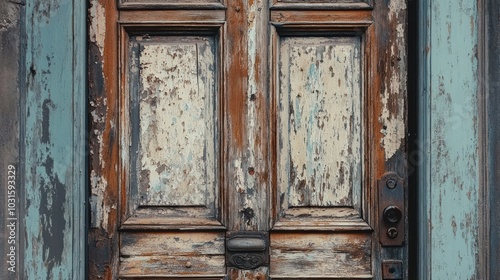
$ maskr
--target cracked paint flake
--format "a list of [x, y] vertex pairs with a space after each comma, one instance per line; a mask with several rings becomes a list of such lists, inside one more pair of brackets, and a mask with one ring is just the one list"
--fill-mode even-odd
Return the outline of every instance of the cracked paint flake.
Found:
[[212, 37], [173, 37], [149, 42], [142, 41], [140, 57], [140, 83], [142, 87], [140, 94], [139, 144], [139, 180], [143, 205], [167, 205], [171, 206], [188, 205], [205, 205], [213, 202], [216, 183], [216, 153], [215, 80], [215, 56]]
[[361, 69], [361, 43], [358, 37], [329, 37], [300, 38], [291, 37], [283, 39], [280, 52], [280, 61], [282, 65], [280, 76], [280, 87], [279, 140], [282, 145], [279, 152], [280, 167], [279, 172], [279, 184], [284, 188], [291, 188], [282, 192], [289, 193], [289, 203], [293, 206], [351, 206], [357, 203], [360, 195], [362, 155], [362, 113], [361, 90], [362, 86]]
[[394, 156], [404, 143], [406, 130], [405, 101], [402, 97], [407, 96], [405, 95], [407, 82], [406, 66], [405, 33], [403, 23], [398, 17], [405, 14], [406, 6], [406, 1], [391, 1], [389, 4], [389, 10], [388, 17], [390, 23], [395, 22], [396, 33], [395, 40], [391, 41], [390, 52], [390, 57], [392, 66], [388, 76], [390, 80], [382, 96], [382, 113], [379, 120], [383, 127], [381, 131], [382, 134], [381, 143], [385, 153], [386, 162]]
[[100, 21], [105, 19], [106, 11], [105, 9], [99, 1], [92, 1], [89, 10], [90, 16], [89, 14], [90, 19], [89, 32], [89, 37], [92, 42], [96, 43], [100, 51], [100, 54], [103, 55], [104, 51], [104, 43], [106, 32], [106, 28], [105, 23]]

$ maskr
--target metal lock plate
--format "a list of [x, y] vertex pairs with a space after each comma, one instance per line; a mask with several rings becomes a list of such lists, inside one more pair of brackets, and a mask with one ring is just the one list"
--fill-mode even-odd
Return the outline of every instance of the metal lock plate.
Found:
[[406, 220], [405, 209], [405, 191], [404, 180], [395, 173], [390, 172], [383, 175], [378, 182], [379, 206], [379, 230], [380, 242], [382, 246], [403, 246], [405, 239], [405, 224]]
[[232, 232], [226, 234], [226, 260], [227, 266], [243, 269], [253, 269], [262, 266], [267, 266], [269, 263], [269, 236], [267, 232]]
[[386, 260], [382, 262], [382, 275], [384, 280], [387, 279], [403, 279], [403, 262], [399, 260]]

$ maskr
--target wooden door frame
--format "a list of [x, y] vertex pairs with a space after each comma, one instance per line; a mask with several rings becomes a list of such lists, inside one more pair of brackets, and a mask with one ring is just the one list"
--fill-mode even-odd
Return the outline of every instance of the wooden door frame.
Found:
[[[480, 49], [478, 60], [468, 60], [467, 66], [483, 69], [472, 77], [484, 74], [482, 81], [497, 81], [500, 74], [498, 56], [499, 35], [500, 31], [497, 24], [498, 12], [492, 7], [498, 7], [500, 0], [481, 0], [471, 3], [473, 9], [447, 11], [448, 7], [455, 9], [455, 1], [439, 1], [442, 6], [436, 6], [436, 0], [422, 0], [418, 3], [420, 19], [419, 32], [419, 111], [423, 121], [417, 138], [421, 141], [416, 147], [421, 158], [415, 164], [418, 168], [419, 207], [418, 218], [419, 239], [416, 262], [422, 279], [455, 273], [476, 274], [478, 279], [488, 276], [492, 279], [500, 277], [500, 272], [494, 265], [497, 258], [500, 235], [499, 204], [500, 191], [499, 180], [500, 161], [498, 136], [500, 136], [500, 116], [495, 113], [500, 102], [498, 95], [500, 89], [496, 83], [476, 83], [467, 91], [478, 101], [465, 105], [481, 117], [472, 126], [472, 139], [459, 144], [457, 148], [471, 145], [475, 148], [465, 150], [458, 159], [474, 158], [474, 162], [481, 171], [467, 179], [467, 187], [459, 192], [467, 197], [468, 191], [475, 198], [466, 204], [468, 209], [479, 208], [483, 218], [473, 222], [466, 237], [470, 238], [466, 244], [468, 252], [460, 257], [466, 261], [474, 260], [472, 266], [464, 266], [456, 270], [455, 264], [462, 264], [456, 253], [439, 260], [441, 272], [436, 271], [434, 260], [438, 258], [451, 241], [433, 239], [435, 235], [453, 233], [451, 222], [445, 227], [434, 228], [431, 235], [427, 226], [435, 221], [436, 213], [451, 213], [455, 209], [448, 204], [434, 205], [432, 209], [425, 199], [434, 195], [432, 180], [440, 176], [441, 168], [429, 169], [432, 162], [430, 144], [438, 139], [431, 133], [431, 122], [440, 109], [431, 107], [430, 97], [440, 89], [429, 85], [432, 70], [439, 66], [439, 62], [430, 58], [440, 51], [450, 59], [460, 59]], [[88, 225], [85, 213], [86, 193], [85, 188], [88, 184], [88, 174], [79, 162], [70, 160], [60, 154], [56, 157], [58, 163], [67, 166], [71, 176], [61, 182], [67, 194], [62, 203], [66, 216], [62, 217], [48, 214], [56, 225], [70, 236], [61, 253], [63, 257], [57, 263], [41, 249], [34, 250], [34, 242], [39, 248], [54, 249], [49, 235], [42, 235], [36, 230], [39, 226], [40, 203], [27, 202], [27, 197], [40, 197], [44, 192], [30, 179], [39, 176], [54, 176], [43, 169], [44, 163], [32, 153], [39, 150], [42, 142], [34, 131], [42, 126], [35, 113], [42, 107], [39, 98], [40, 92], [32, 89], [45, 86], [44, 80], [31, 78], [41, 73], [42, 60], [26, 61], [26, 57], [36, 53], [41, 60], [46, 53], [63, 59], [67, 54], [44, 48], [40, 42], [58, 40], [73, 52], [73, 60], [54, 60], [45, 70], [67, 69], [68, 65], [73, 65], [72, 82], [64, 87], [52, 86], [50, 96], [60, 101], [71, 96], [72, 111], [59, 105], [48, 111], [48, 117], [58, 118], [62, 121], [76, 121], [70, 130], [61, 127], [56, 135], [49, 131], [51, 136], [67, 135], [66, 142], [55, 142], [49, 149], [55, 151], [70, 147], [77, 159], [85, 158], [87, 138], [85, 127], [86, 105], [86, 84], [85, 80], [87, 52], [85, 48], [87, 11], [86, 1], [73, 1], [73, 5], [45, 7], [42, 0], [18, 1], [21, 8], [19, 37], [27, 49], [22, 48], [17, 58], [21, 63], [19, 80], [15, 81], [20, 89], [20, 168], [24, 174], [21, 182], [25, 191], [19, 199], [23, 209], [22, 215], [25, 226], [22, 230], [23, 246], [19, 250], [20, 256], [25, 255], [20, 264], [25, 269], [20, 273], [26, 277], [33, 274], [40, 275], [56, 272], [68, 279], [85, 279], [85, 264], [87, 260], [85, 238], [80, 238]], [[439, 12], [444, 19], [448, 15], [453, 28], [464, 18], [477, 29], [471, 46], [462, 47], [459, 52], [447, 53], [448, 47], [456, 51], [457, 46], [450, 43], [445, 49], [438, 41], [447, 42], [446, 34], [437, 31], [448, 29], [447, 22], [435, 17]], [[61, 22], [57, 20], [57, 15], [72, 19], [74, 40], [70, 40], [60, 31]], [[454, 221], [459, 225], [468, 221], [460, 218]], [[441, 109], [450, 108], [454, 104], [442, 104]], [[57, 71], [44, 74], [52, 78]], [[458, 69], [448, 68], [451, 74]], [[466, 112], [468, 117], [475, 118], [473, 114]], [[445, 147], [441, 152], [448, 151], [451, 147]], [[2, 151], [13, 149], [6, 146]], [[3, 81], [8, 81], [1, 72]], [[446, 84], [445, 89], [454, 87]], [[480, 38], [487, 38], [486, 43]], [[488, 135], [482, 138], [478, 135]], [[477, 256], [483, 256], [481, 261]]]

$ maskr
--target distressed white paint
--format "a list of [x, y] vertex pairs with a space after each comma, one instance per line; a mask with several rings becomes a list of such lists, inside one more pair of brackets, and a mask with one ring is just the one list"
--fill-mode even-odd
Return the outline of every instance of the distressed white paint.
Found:
[[213, 38], [189, 37], [165, 37], [165, 39], [142, 43], [140, 55], [140, 82], [142, 87], [139, 104], [140, 115], [139, 180], [142, 203], [146, 205], [181, 206], [192, 205], [206, 205], [213, 203], [216, 181], [216, 126], [215, 55], [213, 47]]
[[404, 143], [405, 135], [405, 100], [407, 79], [406, 72], [406, 60], [405, 35], [403, 21], [396, 17], [403, 15], [406, 8], [406, 1], [400, 1], [394, 0], [389, 2], [389, 11], [388, 15], [389, 21], [397, 21], [396, 30], [397, 35], [390, 47], [390, 53], [391, 59], [397, 66], [391, 68], [389, 88], [388, 86], [382, 96], [382, 114], [379, 119], [383, 128], [380, 132], [384, 135], [381, 140], [385, 153], [385, 159], [388, 160], [399, 150]]
[[362, 105], [361, 90], [362, 86], [360, 38], [356, 37], [290, 37], [281, 39], [280, 53], [279, 110], [279, 183], [283, 193], [289, 193], [288, 201], [291, 206], [352, 206], [358, 203], [361, 191], [362, 145]]
[[103, 55], [104, 48], [105, 32], [106, 29], [105, 22], [100, 22], [105, 19], [105, 9], [99, 1], [91, 1], [91, 4], [89, 10], [91, 20], [89, 26], [89, 34], [90, 40], [96, 44], [99, 48], [101, 55]]

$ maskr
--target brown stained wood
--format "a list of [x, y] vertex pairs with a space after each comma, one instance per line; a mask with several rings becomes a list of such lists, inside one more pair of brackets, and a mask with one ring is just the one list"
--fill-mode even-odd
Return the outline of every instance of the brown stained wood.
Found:
[[118, 7], [122, 9], [186, 9], [223, 9], [225, 0], [171, 0], [167, 1], [155, 0], [118, 0]]
[[115, 0], [91, 0], [89, 7], [89, 85], [90, 141], [89, 145], [90, 205], [91, 210], [89, 236], [89, 277], [93, 279], [111, 279], [116, 278], [118, 265], [118, 237], [117, 233], [118, 223], [119, 178], [117, 173], [118, 163], [118, 103], [117, 74], [116, 69], [118, 48]]
[[343, 23], [347, 25], [363, 24], [366, 25], [372, 22], [373, 19], [371, 11], [322, 11], [284, 10], [271, 10], [271, 21], [275, 23], [286, 24], [311, 23], [317, 24], [338, 23]]
[[224, 134], [226, 151], [224, 155], [225, 172], [224, 178], [227, 197], [228, 229], [236, 231], [241, 230], [267, 230], [269, 226], [267, 201], [268, 197], [268, 145], [267, 115], [267, 48], [267, 38], [268, 10], [266, 1], [250, 1], [237, 0], [228, 2], [227, 13], [227, 38], [225, 50], [227, 57], [227, 66], [225, 92], [225, 116]]
[[121, 254], [120, 274], [122, 277], [129, 276], [139, 276], [152, 275], [161, 276], [166, 275], [170, 276], [193, 275], [222, 275], [225, 271], [225, 259], [224, 255], [225, 249], [224, 244], [225, 240], [225, 236], [223, 232], [164, 232], [126, 232], [121, 234], [120, 240], [121, 246]]
[[185, 232], [181, 233], [177, 232], [126, 232], [121, 234], [120, 238], [121, 246], [121, 250], [120, 254], [123, 256], [159, 256], [166, 255], [171, 256], [194, 255], [223, 255], [225, 250], [224, 244], [225, 240], [225, 235], [221, 232]]
[[350, 208], [337, 207], [333, 208], [318, 208], [300, 207], [287, 209], [284, 215], [274, 224], [273, 229], [275, 231], [293, 231], [298, 230], [309, 231], [313, 230], [320, 231], [372, 231], [372, 227], [368, 225], [362, 217], [360, 212], [354, 209]]
[[260, 267], [253, 270], [243, 270], [232, 268], [228, 268], [227, 271], [228, 279], [235, 280], [266, 280], [269, 273], [269, 271], [268, 267]]
[[158, 278], [162, 277], [181, 278], [187, 276], [191, 277], [195, 276], [202, 277], [211, 277], [218, 276], [222, 277], [225, 273], [225, 259], [223, 255], [194, 255], [178, 256], [154, 256], [150, 257], [144, 256], [137, 256], [120, 259], [120, 278], [141, 277]]
[[[372, 50], [371, 61], [368, 67], [369, 71], [378, 74], [374, 76], [368, 86], [368, 101], [373, 107], [370, 113], [369, 118], [368, 147], [370, 147], [370, 185], [375, 187], [378, 178], [386, 172], [395, 172], [406, 181], [407, 175], [407, 72], [406, 44], [407, 39], [406, 26], [407, 10], [406, 1], [381, 1], [376, 3], [374, 11], [374, 18], [379, 19], [374, 21], [373, 28], [368, 30], [372, 39], [371, 44]], [[401, 259], [406, 265], [408, 261], [407, 245], [402, 247], [384, 247], [379, 254], [374, 255], [373, 264], [378, 264], [384, 259]], [[373, 210], [372, 218], [376, 221], [379, 213]], [[376, 274], [380, 274], [380, 265], [374, 266]], [[372, 193], [372, 199], [376, 202], [376, 193]], [[405, 266], [403, 275], [407, 275], [407, 267]], [[403, 217], [404, 222], [407, 223], [407, 217]]]
[[190, 22], [194, 23], [203, 21], [212, 22], [223, 22], [225, 19], [225, 11], [223, 10], [150, 10], [125, 10], [120, 12], [119, 19], [121, 23], [149, 23], [180, 22]]
[[317, 277], [343, 277], [348, 278], [358, 276], [367, 277], [371, 275], [371, 234], [349, 233], [344, 234], [336, 233], [332, 234], [326, 233], [313, 233], [309, 234], [299, 233], [273, 233], [271, 236], [271, 242], [270, 255], [271, 259], [270, 272], [272, 278], [275, 275], [291, 279], [296, 278], [307, 278], [311, 274]]

